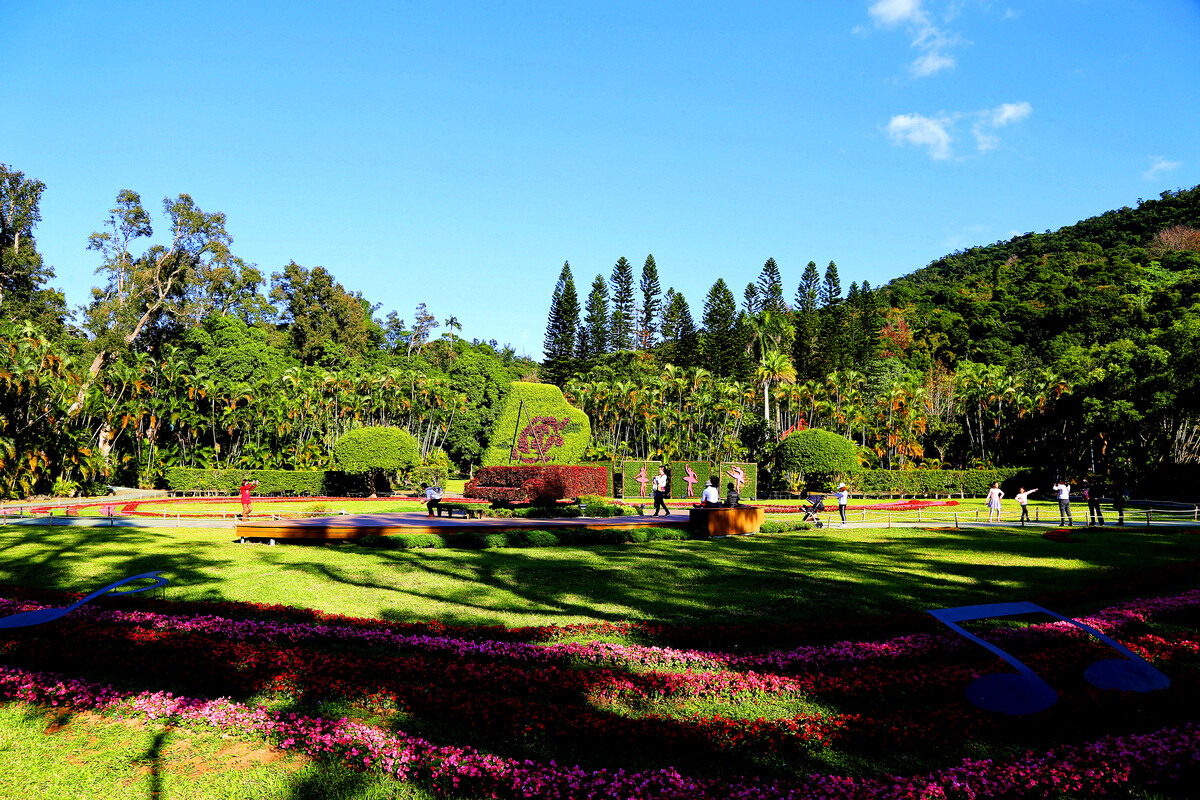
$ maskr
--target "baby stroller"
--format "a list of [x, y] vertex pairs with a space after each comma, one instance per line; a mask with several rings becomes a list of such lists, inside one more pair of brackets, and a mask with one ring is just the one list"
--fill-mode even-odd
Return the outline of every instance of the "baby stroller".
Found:
[[810, 505], [804, 512], [803, 521], [815, 523], [815, 528], [821, 528], [824, 524], [818, 513], [826, 511], [822, 496], [816, 495], [810, 495], [808, 498]]

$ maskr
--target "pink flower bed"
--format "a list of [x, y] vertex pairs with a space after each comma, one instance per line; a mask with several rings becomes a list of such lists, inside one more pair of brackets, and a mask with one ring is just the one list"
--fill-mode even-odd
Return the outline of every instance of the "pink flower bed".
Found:
[[[1111, 653], [1073, 626], [1057, 621], [1016, 628], [995, 625], [979, 634], [1019, 657], [1061, 691], [1059, 706], [1029, 720], [1000, 719], [967, 703], [962, 690], [978, 675], [1004, 667], [982, 649], [928, 620], [924, 630], [743, 652], [736, 644], [761, 640], [756, 628], [680, 631], [658, 623], [622, 623], [519, 629], [363, 620], [252, 605], [123, 600], [120, 608], [87, 605], [56, 623], [6, 638], [0, 661], [0, 699], [213, 729], [422, 784], [441, 796], [472, 798], [858, 798], [1089, 797], [1159, 786], [1174, 792], [1200, 769], [1200, 730], [1196, 727], [1199, 590], [1112, 604], [1080, 619], [1151, 660], [1172, 678], [1171, 688], [1142, 696], [1098, 691], [1078, 679], [1084, 666]], [[459, 741], [434, 741], [391, 728], [297, 711], [279, 712], [238, 698], [263, 696], [346, 701], [375, 713], [461, 721]], [[821, 763], [814, 754], [838, 752], [869, 761], [911, 751], [945, 764], [917, 774], [890, 771], [852, 776], [837, 771], [785, 770], [706, 775], [704, 765], [772, 756], [790, 763]], [[636, 632], [734, 642], [718, 649], [619, 644], [587, 637]], [[0, 597], [0, 616], [62, 602], [22, 590]], [[966, 741], [1009, 743], [1007, 757], [944, 759]], [[716, 709], [765, 702], [803, 704], [778, 717], [731, 716]], [[1010, 743], [1060, 730], [1075, 737], [1013, 750]], [[55, 672], [78, 664], [111, 682]], [[552, 755], [561, 750], [610, 763], [588, 765]], [[584, 640], [538, 645], [536, 638], [563, 635]], [[1196, 572], [1160, 571], [1157, 582]], [[625, 758], [656, 763], [622, 767]], [[829, 630], [856, 628], [851, 619]]]

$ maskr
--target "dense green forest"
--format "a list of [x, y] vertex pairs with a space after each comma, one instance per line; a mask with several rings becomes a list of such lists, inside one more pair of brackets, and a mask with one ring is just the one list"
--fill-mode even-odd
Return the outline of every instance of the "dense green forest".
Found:
[[[648, 258], [637, 289], [627, 260], [619, 260], [608, 279], [597, 275], [582, 311], [569, 264], [565, 264], [553, 293], [546, 335], [544, 376], [557, 381], [594, 417], [597, 453], [642, 456], [728, 452], [735, 436], [746, 457], [769, 463], [773, 445], [789, 430], [806, 425], [836, 430], [857, 442], [865, 465], [899, 468], [1024, 466], [1055, 474], [1094, 474], [1132, 484], [1166, 476], [1196, 482], [1200, 437], [1200, 187], [1174, 192], [1062, 228], [954, 253], [876, 290], [853, 282], [843, 296], [838, 266], [808, 264], [789, 304], [777, 264], [769, 258], [738, 304], [723, 278], [707, 294], [698, 323], [685, 298], [670, 288], [661, 297], [653, 257]], [[723, 413], [739, 418], [734, 432], [705, 433], [697, 422]], [[632, 342], [658, 342], [630, 359], [616, 356]]]
[[[621, 257], [608, 276], [597, 275], [582, 297], [566, 263], [553, 290], [541, 365], [519, 357], [511, 346], [460, 338], [455, 316], [439, 322], [419, 303], [411, 324], [339, 283], [327, 269], [290, 262], [268, 277], [236, 255], [222, 213], [201, 210], [188, 194], [164, 199], [160, 216], [147, 211], [136, 192], [122, 191], [87, 243], [96, 254], [98, 282], [87, 305], [72, 314], [36, 246], [42, 183], [0, 164], [0, 496], [96, 490], [106, 483], [155, 485], [169, 466], [309, 469], [330, 466], [333, 441], [356, 426], [387, 423], [412, 432], [428, 464], [477, 465], [511, 380], [541, 380], [558, 384], [594, 420], [590, 459], [695, 458], [756, 460], [769, 472], [773, 448], [791, 429], [825, 427], [853, 439], [864, 466], [908, 469], [981, 466], [1027, 466], [1065, 474], [1091, 472], [1133, 482], [1152, 471], [1200, 463], [1200, 231], [1200, 188], [1170, 193], [1060, 229], [952, 254], [880, 288], [853, 281], [845, 292], [837, 264], [808, 264], [793, 291], [772, 258], [738, 297], [720, 277], [695, 311], [681, 293], [661, 286], [653, 255], [639, 269]], [[156, 228], [169, 233], [165, 244], [148, 244]]]

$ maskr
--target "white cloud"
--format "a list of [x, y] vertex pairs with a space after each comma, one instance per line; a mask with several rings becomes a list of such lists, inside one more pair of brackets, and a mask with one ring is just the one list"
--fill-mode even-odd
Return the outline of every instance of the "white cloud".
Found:
[[1182, 166], [1182, 162], [1176, 161], [1169, 161], [1160, 156], [1151, 157], [1152, 163], [1151, 167], [1142, 176], [1148, 180], [1153, 180], [1163, 173], [1172, 171]]
[[905, 22], [915, 24], [927, 24], [927, 20], [920, 6], [920, 0], [880, 0], [869, 7], [868, 12], [878, 25], [890, 26]]
[[956, 59], [937, 50], [932, 50], [917, 58], [910, 66], [910, 70], [915, 77], [926, 77], [934, 74], [942, 70], [956, 66]]
[[[958, 34], [946, 31], [936, 25], [922, 5], [922, 0], [879, 0], [868, 7], [868, 13], [878, 27], [890, 28], [905, 25], [913, 48], [923, 51], [909, 66], [910, 73], [916, 77], [926, 77], [957, 66], [956, 58], [946, 52], [949, 48], [966, 43]], [[944, 15], [949, 19], [957, 14], [957, 7], [951, 3]]]
[[990, 112], [990, 122], [993, 127], [1001, 127], [1013, 122], [1021, 121], [1032, 113], [1032, 106], [1027, 102], [1023, 101], [1018, 103], [1005, 103], [997, 107]]
[[1032, 113], [1032, 107], [1027, 101], [1016, 103], [1005, 103], [993, 109], [974, 113], [975, 120], [972, 126], [972, 132], [976, 140], [977, 148], [981, 153], [995, 148], [999, 145], [999, 138], [994, 133], [995, 129], [1023, 120]]
[[1032, 106], [1026, 101], [1015, 103], [1006, 103], [994, 108], [971, 112], [942, 113], [935, 117], [927, 117], [916, 113], [893, 116], [887, 126], [887, 131], [893, 143], [899, 145], [909, 144], [926, 148], [931, 158], [935, 160], [945, 160], [953, 157], [953, 147], [956, 137], [956, 128], [959, 122], [969, 122], [977, 152], [982, 153], [997, 148], [1001, 142], [996, 132], [999, 128], [1025, 120], [1032, 112]]
[[950, 157], [952, 140], [950, 129], [954, 123], [952, 118], [943, 116], [936, 118], [925, 117], [919, 114], [909, 114], [893, 116], [887, 127], [888, 134], [895, 144], [911, 144], [928, 148], [929, 156], [935, 160], [942, 160]]

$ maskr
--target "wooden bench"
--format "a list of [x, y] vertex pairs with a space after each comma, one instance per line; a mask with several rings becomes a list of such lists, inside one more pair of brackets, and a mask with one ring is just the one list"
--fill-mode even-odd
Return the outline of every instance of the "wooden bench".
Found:
[[740, 507], [718, 507], [694, 508], [689, 510], [689, 524], [692, 529], [710, 537], [748, 534], [759, 532], [765, 517], [765, 510], [760, 507], [738, 506]]
[[456, 511], [464, 518], [468, 519], [483, 518], [483, 508], [454, 503], [441, 503], [436, 508], [437, 516], [442, 517], [444, 511], [449, 518], [454, 518]]

